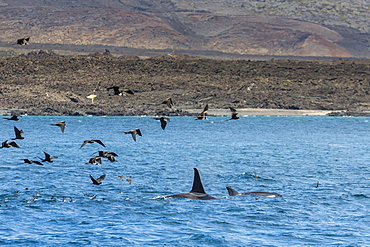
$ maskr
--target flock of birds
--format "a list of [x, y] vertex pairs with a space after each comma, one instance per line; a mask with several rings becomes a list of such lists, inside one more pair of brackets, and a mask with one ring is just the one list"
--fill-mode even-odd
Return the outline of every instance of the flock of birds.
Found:
[[[181, 197], [184, 198], [204, 200], [217, 199], [208, 195], [205, 191], [202, 184], [198, 170], [194, 167], [194, 177], [192, 190], [189, 192], [168, 196], [165, 198], [177, 198]], [[98, 155], [90, 158], [85, 164], [90, 164], [97, 165], [102, 164], [102, 159], [106, 159], [112, 162], [116, 161], [117, 153], [106, 151], [97, 151]], [[256, 191], [252, 192], [240, 193], [229, 187], [226, 187], [229, 193], [229, 196], [245, 195], [249, 195], [271, 197], [280, 197], [283, 195], [276, 193]], [[23, 135], [23, 131], [14, 126], [15, 138], [10, 139], [13, 141], [4, 140], [0, 148], [8, 148], [12, 147], [17, 148], [21, 147], [14, 141], [24, 139]], [[44, 158], [38, 157], [40, 160], [23, 159], [24, 163], [30, 164], [43, 165], [43, 163], [48, 162], [52, 163], [57, 157], [44, 152]], [[133, 141], [137, 141], [137, 136], [142, 136], [142, 131], [138, 128], [127, 131], [121, 131], [125, 134], [131, 135]], [[101, 185], [106, 177], [106, 173], [96, 178], [91, 175], [89, 175], [93, 185]], [[171, 118], [164, 116], [160, 117], [155, 117], [154, 120], [159, 120], [161, 127], [164, 131]], [[101, 145], [102, 147], [106, 147], [102, 141], [97, 139], [93, 139], [91, 140], [85, 140], [80, 146], [81, 149], [86, 145], [94, 143]], [[207, 119], [208, 104], [206, 104], [203, 110], [194, 120], [202, 120]], [[59, 121], [50, 125], [59, 127], [61, 132], [64, 133], [66, 128], [66, 121]], [[226, 120], [235, 120], [239, 119], [238, 114], [235, 108], [229, 107], [231, 114], [231, 118]], [[168, 98], [161, 102], [171, 108], [173, 106], [173, 102], [171, 98]], [[21, 119], [15, 115], [8, 118], [3, 118], [9, 121], [18, 121]], [[116, 95], [120, 95], [119, 87], [111, 87], [115, 92]], [[129, 176], [126, 180], [130, 185], [132, 181], [132, 176]], [[122, 180], [125, 178], [121, 175], [117, 176]], [[254, 174], [254, 178], [258, 180], [257, 174]]]

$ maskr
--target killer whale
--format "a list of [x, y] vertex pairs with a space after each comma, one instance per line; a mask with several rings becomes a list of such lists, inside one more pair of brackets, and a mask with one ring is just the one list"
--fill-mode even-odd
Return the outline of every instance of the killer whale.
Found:
[[200, 200], [207, 200], [216, 199], [216, 198], [211, 196], [206, 193], [202, 184], [198, 170], [196, 168], [192, 168], [194, 169], [194, 177], [192, 189], [190, 192], [183, 193], [167, 196], [164, 198], [184, 198]]
[[282, 195], [278, 193], [272, 192], [266, 192], [258, 191], [250, 192], [240, 193], [235, 190], [234, 189], [230, 187], [226, 187], [227, 191], [228, 189], [229, 196], [247, 195], [252, 195], [268, 197], [282, 197]]

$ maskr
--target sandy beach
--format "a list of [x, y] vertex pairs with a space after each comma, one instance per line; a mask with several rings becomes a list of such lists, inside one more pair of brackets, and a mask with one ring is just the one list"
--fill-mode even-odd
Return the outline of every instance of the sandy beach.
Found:
[[[239, 116], [326, 116], [330, 113], [334, 112], [333, 111], [327, 110], [300, 110], [278, 109], [270, 109], [248, 108], [243, 108], [241, 109], [237, 109], [238, 115]], [[227, 116], [231, 115], [231, 113], [229, 109], [209, 109], [207, 113], [210, 116]], [[198, 109], [187, 109], [186, 111], [193, 114], [199, 113], [201, 111]]]

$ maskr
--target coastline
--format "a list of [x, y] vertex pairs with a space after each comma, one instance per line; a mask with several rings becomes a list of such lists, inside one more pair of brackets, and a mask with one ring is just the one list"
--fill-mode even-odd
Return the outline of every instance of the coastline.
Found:
[[[340, 116], [346, 111], [342, 110], [335, 111], [331, 110], [303, 110], [281, 109], [274, 109], [252, 108], [242, 108], [237, 110], [238, 116], [242, 117], [251, 116], [324, 116], [335, 115]], [[39, 114], [32, 114], [32, 110], [28, 111], [25, 109], [18, 109], [14, 108], [10, 109], [4, 108], [0, 108], [0, 116], [8, 116], [13, 115], [17, 112], [29, 112], [22, 115], [41, 115]], [[230, 116], [231, 114], [229, 109], [209, 109], [207, 113], [208, 116]], [[199, 109], [185, 109], [182, 116], [196, 116], [203, 110]], [[109, 113], [105, 115], [110, 115]]]

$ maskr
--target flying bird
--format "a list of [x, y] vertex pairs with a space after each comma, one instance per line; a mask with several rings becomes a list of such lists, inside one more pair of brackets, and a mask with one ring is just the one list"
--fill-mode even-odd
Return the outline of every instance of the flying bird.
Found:
[[2, 141], [2, 146], [0, 148], [11, 148], [9, 147], [21, 148], [13, 141], [8, 143], [8, 140], [7, 140], [3, 142]]
[[127, 132], [122, 132], [126, 134], [131, 134], [134, 141], [136, 141], [136, 135], [142, 136], [142, 134], [140, 130], [141, 129], [136, 128], [138, 129], [134, 129]]
[[166, 122], [171, 120], [167, 117], [162, 117], [158, 118], [154, 118], [157, 120], [160, 120], [162, 130], [163, 129], [164, 130], [167, 124], [168, 123]]
[[98, 185], [102, 184], [101, 181], [105, 179], [106, 175], [105, 174], [101, 176], [97, 179], [94, 179], [90, 174], [91, 181], [92, 179], [93, 184]]
[[3, 118], [5, 119], [9, 121], [10, 120], [17, 121], [21, 120], [17, 117], [19, 116], [13, 115], [12, 117], [8, 118]]
[[116, 161], [115, 160], [115, 158], [113, 158], [119, 156], [116, 153], [112, 152], [110, 152], [98, 151], [99, 155], [99, 157], [105, 158], [112, 162]]
[[22, 135], [25, 133], [21, 130], [20, 130], [16, 127], [14, 127], [14, 129], [16, 137], [11, 139], [13, 140], [20, 139], [24, 139], [24, 137]]
[[32, 164], [43, 165], [41, 162], [33, 160], [25, 159], [23, 159], [24, 163]]
[[24, 37], [26, 38], [22, 38], [17, 40], [17, 44], [22, 45], [27, 45], [30, 39], [30, 37]]
[[85, 140], [81, 146], [79, 147], [81, 148], [87, 144], [88, 143], [94, 143], [95, 142], [103, 146], [104, 148], [105, 146], [102, 141], [98, 140]]
[[173, 102], [171, 98], [171, 97], [167, 98], [162, 102], [162, 104], [166, 104], [169, 108], [172, 108], [173, 104]]
[[97, 165], [102, 164], [102, 162], [101, 157], [97, 156], [96, 157], [90, 158], [88, 162], [84, 163], [87, 164], [92, 164]]
[[208, 104], [206, 104], [206, 105], [201, 113], [195, 120], [201, 120], [206, 119], [206, 114], [208, 110]]
[[44, 159], [40, 158], [41, 160], [41, 162], [48, 162], [53, 163], [53, 159], [59, 158], [55, 156], [56, 157], [51, 157], [51, 155], [45, 152], [44, 151], [45, 158]]
[[132, 95], [134, 95], [134, 91], [130, 90], [125, 90], [121, 91], [119, 90], [119, 86], [111, 86], [113, 87], [108, 87], [107, 89], [108, 91], [112, 89], [113, 89], [114, 93], [114, 95], [116, 95], [123, 96], [125, 92], [126, 93]]
[[130, 184], [132, 183], [132, 176], [130, 176], [125, 180]]
[[50, 125], [59, 126], [63, 134], [66, 126], [65, 121], [60, 121], [55, 124], [52, 124]]
[[231, 110], [231, 114], [232, 114], [230, 119], [228, 120], [238, 119], [240, 118], [236, 115], [238, 114], [235, 108], [231, 107], [228, 108]]

